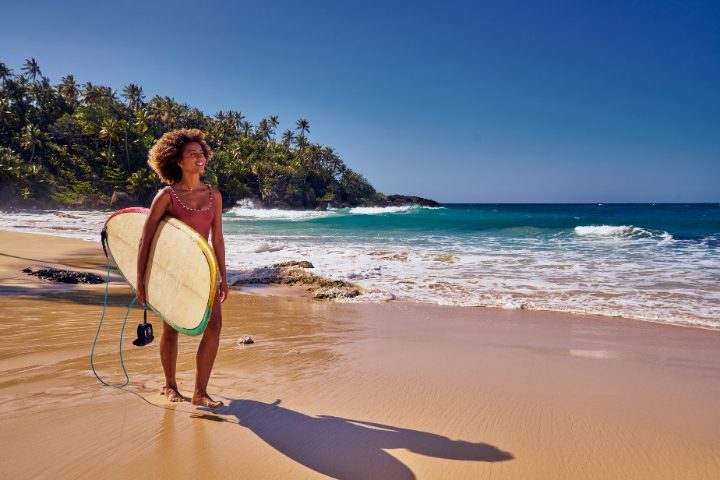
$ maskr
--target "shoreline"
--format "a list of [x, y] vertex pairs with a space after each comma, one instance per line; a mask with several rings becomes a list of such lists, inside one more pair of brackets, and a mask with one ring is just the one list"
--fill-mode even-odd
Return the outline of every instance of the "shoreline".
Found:
[[[46, 266], [95, 273], [107, 279], [107, 272], [100, 242], [94, 242], [77, 238], [39, 233], [18, 232], [0, 229], [0, 244], [13, 245], [26, 239], [39, 241], [36, 237], [48, 239], [64, 239], [59, 241], [61, 249], [53, 260], [44, 261], [34, 266]], [[650, 323], [652, 324], [720, 332], [720, 328], [689, 322], [672, 322], [626, 316], [535, 308], [505, 308], [497, 306], [473, 305], [443, 305], [418, 299], [395, 298], [382, 301], [356, 300], [339, 299], [343, 303], [354, 303], [369, 304], [395, 302], [403, 302], [424, 305], [434, 305], [465, 309], [472, 309], [476, 308], [503, 311], [528, 311], [580, 317], [592, 317]], [[259, 295], [312, 297], [312, 293], [307, 290], [309, 287], [302, 284], [292, 285], [281, 283], [248, 283], [237, 286], [233, 285], [230, 289]], [[27, 265], [19, 266], [17, 276], [0, 275], [0, 296], [18, 294], [19, 290], [13, 288], [13, 281], [23, 285], [28, 285], [28, 278], [33, 289], [42, 287], [43, 291], [54, 290], [65, 291], [74, 287], [86, 288], [86, 285], [64, 285], [31, 277], [19, 271]], [[111, 267], [111, 284], [109, 288], [117, 288], [125, 282], [115, 268]], [[1, 259], [0, 270], [6, 270]], [[229, 271], [228, 276], [230, 280], [234, 273]], [[16, 268], [20, 263], [13, 264]], [[67, 259], [61, 256], [67, 254]], [[78, 255], [77, 250], [83, 252]]]
[[[102, 308], [104, 284], [47, 288], [49, 283], [19, 272], [26, 262], [40, 259], [54, 265], [102, 274], [105, 264], [99, 244], [89, 247], [76, 238], [49, 242], [42, 235], [0, 233], [0, 291], [15, 281], [15, 294], [5, 291], [0, 327], [7, 333], [0, 337], [0, 440], [6, 448], [5, 472], [14, 477], [126, 478], [173, 474], [222, 477], [317, 479], [322, 478], [587, 479], [602, 478], [635, 479], [716, 478], [720, 472], [720, 411], [715, 407], [720, 394], [720, 336], [703, 330], [627, 319], [523, 310], [460, 307], [412, 302], [358, 303], [314, 300], [304, 295], [286, 295], [303, 288], [278, 286], [232, 290], [224, 305], [221, 344], [209, 386], [210, 394], [225, 401], [226, 407], [213, 411], [187, 404], [169, 404], [158, 391], [163, 382], [157, 340], [145, 348], [132, 347], [133, 326], [143, 320], [140, 308], [132, 310], [124, 336], [123, 357], [130, 378], [129, 393], [102, 386], [91, 373], [88, 358]], [[121, 278], [111, 286], [105, 321], [95, 352], [94, 366], [107, 382], [124, 382], [117, 353], [122, 320], [132, 294]], [[177, 380], [182, 394], [192, 392], [198, 337], [180, 336]], [[247, 334], [256, 341], [251, 345], [237, 344]], [[159, 333], [158, 318], [149, 319]]]

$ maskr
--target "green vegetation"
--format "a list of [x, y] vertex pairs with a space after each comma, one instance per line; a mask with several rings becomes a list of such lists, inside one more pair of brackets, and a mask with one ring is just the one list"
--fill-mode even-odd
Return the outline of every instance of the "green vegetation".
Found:
[[376, 205], [389, 204], [388, 197], [376, 191], [362, 175], [349, 169], [331, 147], [309, 142], [310, 123], [305, 119], [298, 119], [294, 130], [286, 130], [278, 142], [275, 137], [279, 121], [277, 116], [270, 116], [253, 125], [238, 111], [217, 112], [213, 117], [168, 97], [155, 97], [146, 102], [141, 85], [128, 84], [119, 96], [109, 87], [87, 83], [80, 85], [72, 75], [67, 75], [55, 86], [43, 75], [35, 59], [29, 59], [17, 74], [0, 61], [0, 206], [77, 207], [87, 208], [108, 207], [115, 191], [127, 192], [147, 206], [161, 185], [158, 177], [147, 165], [148, 150], [165, 132], [178, 128], [200, 128], [215, 154], [206, 171], [205, 180], [220, 190], [226, 207], [245, 197], [257, 197], [267, 206], [286, 208], [317, 208], [330, 203], [334, 206]]

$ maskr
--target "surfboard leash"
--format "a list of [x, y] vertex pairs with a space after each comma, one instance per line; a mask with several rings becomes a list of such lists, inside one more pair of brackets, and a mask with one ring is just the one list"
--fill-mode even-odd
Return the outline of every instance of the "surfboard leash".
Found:
[[[125, 379], [125, 383], [113, 385], [101, 379], [94, 366], [94, 352], [104, 320], [107, 304], [108, 292], [110, 280], [110, 263], [106, 245], [107, 238], [104, 228], [101, 233], [101, 242], [106, 258], [107, 276], [101, 317], [92, 346], [90, 356], [90, 364], [94, 375], [103, 385], [117, 389], [134, 395], [150, 405], [164, 410], [183, 411], [174, 407], [158, 405], [150, 401], [139, 393], [123, 388], [129, 385], [129, 377], [124, 362], [122, 348], [124, 331], [130, 312], [138, 297], [133, 298], [125, 314], [121, 330], [119, 345], [119, 356], [123, 372]], [[138, 325], [138, 338], [133, 343], [140, 346], [150, 343], [154, 339], [152, 325], [147, 322], [147, 303], [143, 305], [143, 323]], [[232, 423], [239, 423], [223, 418], [222, 421], [228, 421]], [[188, 413], [197, 413], [195, 412], [185, 412]]]
[[107, 382], [102, 379], [97, 372], [94, 366], [94, 352], [99, 335], [102, 327], [107, 306], [108, 290], [110, 279], [110, 263], [106, 251], [107, 278], [103, 303], [103, 308], [101, 317], [92, 346], [90, 356], [90, 362], [91, 368], [96, 378], [104, 385], [115, 388], [121, 389], [129, 384], [129, 378], [124, 363], [122, 348], [124, 330], [126, 325], [129, 314], [137, 299], [133, 298], [126, 312], [122, 325], [119, 344], [119, 355], [122, 368], [125, 379], [125, 383], [114, 385]]
[[[136, 302], [137, 298], [133, 298], [129, 305], [124, 318], [121, 330], [119, 344], [119, 356], [125, 380], [123, 384], [114, 385], [110, 384], [102, 379], [97, 372], [94, 366], [94, 352], [104, 320], [107, 305], [108, 291], [110, 280], [110, 264], [108, 252], [106, 244], [107, 240], [107, 235], [104, 227], [101, 233], [101, 243], [106, 258], [107, 276], [105, 284], [105, 292], [103, 302], [103, 308], [101, 317], [91, 350], [90, 359], [91, 369], [98, 380], [104, 385], [115, 388], [121, 389], [129, 384], [129, 377], [124, 364], [123, 351], [122, 349], [124, 332], [130, 312]], [[144, 319], [143, 324], [138, 325], [138, 338], [133, 342], [135, 345], [142, 346], [152, 342], [153, 336], [152, 325], [147, 322], [147, 304], [143, 304], [143, 309]]]

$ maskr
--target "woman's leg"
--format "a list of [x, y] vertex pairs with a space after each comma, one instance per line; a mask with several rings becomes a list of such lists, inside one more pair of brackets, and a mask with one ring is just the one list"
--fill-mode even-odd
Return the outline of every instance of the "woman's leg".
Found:
[[160, 342], [160, 355], [165, 377], [165, 384], [163, 391], [169, 401], [175, 402], [184, 400], [179, 393], [176, 381], [176, 365], [178, 350], [178, 332], [168, 325], [167, 323], [163, 322], [163, 330]]
[[219, 346], [220, 333], [222, 328], [222, 323], [221, 304], [219, 296], [219, 292], [217, 292], [210, 320], [204, 332], [196, 357], [196, 382], [192, 402], [193, 404], [211, 407], [216, 407], [224, 404], [218, 401], [214, 401], [207, 395], [207, 386]]

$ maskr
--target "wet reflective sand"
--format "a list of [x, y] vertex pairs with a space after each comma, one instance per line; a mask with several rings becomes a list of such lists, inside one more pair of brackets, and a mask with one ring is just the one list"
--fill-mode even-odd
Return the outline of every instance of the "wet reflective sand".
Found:
[[[208, 390], [225, 401], [227, 406], [211, 411], [184, 403], [169, 405], [158, 392], [163, 382], [157, 342], [141, 349], [130, 345], [142, 310], [134, 308], [124, 335], [124, 359], [131, 383], [125, 392], [101, 386], [90, 371], [89, 354], [102, 309], [103, 286], [58, 287], [16, 274], [18, 265], [45, 259], [48, 265], [75, 265], [102, 273], [103, 257], [83, 242], [49, 247], [45, 238], [27, 239], [18, 247], [4, 231], [0, 235], [0, 277], [5, 295], [0, 298], [0, 438], [4, 449], [3, 472], [9, 478], [141, 478], [172, 475], [188, 478], [336, 478], [353, 479], [470, 478], [717, 478], [720, 471], [720, 409], [720, 336], [717, 332], [606, 318], [391, 302], [386, 304], [345, 304], [311, 300], [301, 294], [279, 295], [283, 290], [235, 290], [223, 305], [224, 324], [220, 350]], [[108, 311], [95, 356], [96, 370], [110, 383], [124, 382], [118, 355], [120, 327], [131, 292], [120, 283], [111, 288]], [[181, 393], [192, 394], [195, 354], [200, 339], [181, 336], [177, 370]], [[238, 338], [250, 334], [256, 344], [237, 345]], [[159, 335], [160, 321], [150, 316]]]

